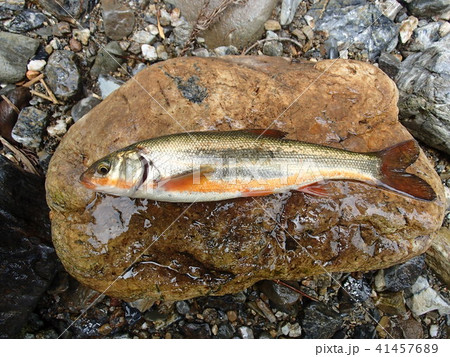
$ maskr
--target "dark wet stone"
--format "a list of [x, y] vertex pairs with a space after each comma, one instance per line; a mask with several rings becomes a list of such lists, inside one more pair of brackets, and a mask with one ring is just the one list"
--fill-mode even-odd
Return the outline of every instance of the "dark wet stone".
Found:
[[19, 114], [17, 122], [14, 127], [12, 131], [12, 135], [13, 139], [27, 147], [31, 149], [38, 149], [41, 145], [42, 138], [47, 124], [48, 115], [47, 113], [36, 108], [31, 106], [24, 108]]
[[333, 38], [338, 42], [343, 42], [349, 46], [353, 43], [358, 42], [362, 43], [369, 54], [369, 59], [374, 60], [384, 49], [388, 52], [395, 48], [398, 29], [396, 24], [381, 13], [375, 5], [364, 0], [351, 0], [347, 1], [335, 0], [322, 0], [312, 6], [308, 13], [315, 21], [315, 31], [327, 31], [329, 34], [329, 38]]
[[400, 95], [399, 106], [399, 118], [415, 137], [435, 148], [450, 154], [450, 127], [449, 123], [450, 111], [450, 36], [446, 36], [431, 46], [423, 52], [410, 55], [402, 62], [399, 74], [397, 75], [396, 80]]
[[26, 36], [4, 32], [0, 32], [0, 60], [1, 68], [0, 75], [0, 82], [5, 83], [14, 83], [19, 81], [24, 78], [28, 61], [35, 53], [39, 45], [39, 41]]
[[37, 0], [37, 3], [46, 10], [53, 14], [53, 15], [59, 19], [68, 19], [73, 20], [73, 17], [77, 19], [82, 15], [87, 13], [94, 7], [98, 0], [57, 0], [59, 1], [51, 0]]
[[185, 336], [185, 337], [194, 339], [198, 339], [211, 338], [211, 331], [209, 325], [205, 323], [188, 323], [180, 327], [180, 329]]
[[364, 325], [359, 325], [354, 328], [354, 332], [352, 338], [357, 339], [374, 339], [376, 336], [376, 332], [375, 327], [371, 324], [362, 324]]
[[120, 40], [129, 35], [133, 30], [135, 19], [133, 12], [126, 6], [121, 4], [118, 0], [103, 0], [102, 3], [103, 15], [103, 19], [105, 30], [106, 35], [110, 38], [114, 40]]
[[228, 323], [223, 323], [218, 326], [218, 332], [216, 336], [217, 338], [224, 339], [228, 339], [232, 338], [234, 333], [234, 329], [232, 325]]
[[412, 0], [407, 6], [409, 11], [414, 15], [420, 17], [429, 17], [439, 15], [450, 10], [450, 2], [447, 0]]
[[424, 260], [424, 255], [420, 255], [404, 263], [396, 265], [386, 269], [380, 270], [375, 277], [375, 289], [378, 291], [387, 291], [396, 292], [401, 291], [412, 286], [423, 271], [425, 263]]
[[[296, 303], [300, 298], [300, 294], [284, 286], [269, 280], [266, 280], [258, 284], [259, 290], [265, 294], [276, 308], [286, 312], [290, 311], [290, 307]], [[294, 282], [290, 282], [288, 283], [296, 288], [300, 288], [299, 287], [298, 283]]]
[[75, 59], [75, 52], [64, 50], [57, 50], [49, 58], [48, 62], [45, 69], [46, 79], [47, 83], [58, 99], [66, 100], [75, 96], [79, 90], [81, 78]]
[[343, 293], [348, 294], [353, 302], [363, 302], [369, 299], [371, 292], [371, 288], [365, 279], [356, 279], [351, 276], [349, 276], [342, 285], [342, 289]]
[[177, 312], [181, 315], [185, 315], [189, 313], [190, 312], [190, 308], [189, 304], [185, 301], [178, 301], [176, 304], [176, 308]]
[[176, 81], [177, 87], [180, 91], [184, 97], [193, 103], [201, 103], [208, 96], [208, 92], [206, 88], [198, 84], [199, 78], [196, 76], [191, 76], [186, 80], [181, 79], [183, 78], [177, 77], [171, 77]]
[[391, 79], [395, 79], [395, 78], [399, 71], [400, 70], [401, 62], [397, 57], [391, 54], [384, 52], [382, 52], [379, 59], [378, 64], [379, 62], [379, 68], [385, 72]]
[[124, 302], [122, 306], [125, 314], [125, 319], [128, 325], [132, 326], [138, 322], [142, 317], [142, 313], [136, 308], [132, 307], [128, 304]]
[[406, 311], [404, 296], [402, 291], [398, 291], [400, 292], [380, 293], [376, 302], [376, 307], [386, 315], [392, 315], [390, 316], [399, 315], [405, 315]]
[[312, 302], [304, 308], [303, 313], [302, 311], [301, 325], [303, 329], [305, 338], [323, 339], [332, 337], [342, 324], [342, 317], [325, 304], [321, 303]]
[[90, 73], [92, 77], [96, 77], [102, 74], [106, 74], [115, 71], [124, 61], [122, 57], [125, 52], [121, 48], [118, 42], [113, 41], [108, 43], [105, 47], [100, 50], [97, 55], [93, 66], [91, 69]]
[[199, 302], [205, 306], [206, 307], [208, 307], [218, 309], [224, 311], [235, 310], [239, 310], [243, 303], [243, 302], [238, 301], [232, 296], [234, 295], [224, 295], [226, 296], [219, 297], [213, 296], [207, 297], [203, 297], [199, 298]]
[[49, 286], [55, 273], [56, 255], [51, 245], [50, 225], [45, 197], [44, 182], [43, 178], [24, 172], [0, 154], [0, 297], [0, 338], [17, 337], [22, 327], [27, 321], [29, 313], [34, 310], [40, 298], [45, 292]]
[[[7, 140], [11, 142], [15, 142], [11, 135], [13, 128], [17, 121], [18, 115], [17, 113], [9, 103], [4, 100], [0, 102], [0, 135]], [[29, 89], [24, 87], [18, 87], [13, 89], [9, 92], [1, 93], [4, 95], [19, 109], [19, 111], [29, 104], [31, 97]]]
[[72, 107], [71, 112], [72, 118], [75, 123], [78, 120], [86, 114], [93, 108], [101, 102], [101, 100], [95, 97], [91, 96], [88, 97], [84, 98], [83, 98]]
[[45, 15], [40, 12], [36, 10], [24, 10], [16, 16], [14, 18], [6, 27], [8, 31], [16, 33], [21, 33], [29, 31], [37, 28], [43, 25], [43, 23], [48, 19]]

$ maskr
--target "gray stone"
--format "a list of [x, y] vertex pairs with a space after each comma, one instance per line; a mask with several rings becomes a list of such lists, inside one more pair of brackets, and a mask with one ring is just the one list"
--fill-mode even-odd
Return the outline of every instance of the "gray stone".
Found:
[[15, 10], [19, 10], [24, 8], [25, 4], [25, 0], [0, 0], [0, 9], [2, 8], [6, 9]]
[[12, 131], [12, 137], [18, 142], [31, 149], [38, 149], [41, 145], [42, 138], [47, 122], [48, 116], [46, 112], [40, 110], [30, 106], [24, 108], [20, 113], [17, 122], [14, 127]]
[[43, 25], [43, 23], [48, 19], [45, 15], [40, 12], [36, 10], [24, 10], [14, 17], [14, 19], [7, 24], [6, 27], [8, 31], [16, 33], [21, 33], [29, 31], [37, 28]]
[[133, 30], [135, 22], [135, 18], [133, 13], [127, 6], [123, 5], [119, 1], [115, 0], [103, 0], [102, 2], [103, 18], [105, 30], [106, 35], [110, 38], [114, 40], [120, 40], [129, 35]]
[[430, 47], [432, 44], [440, 39], [439, 31], [440, 27], [440, 23], [436, 22], [432, 22], [422, 27], [416, 28], [414, 31], [414, 39], [408, 48], [411, 51], [423, 51]]
[[228, 323], [224, 323], [220, 325], [219, 325], [218, 329], [217, 338], [228, 339], [232, 338], [234, 333], [234, 329], [232, 325]]
[[[259, 39], [264, 30], [264, 24], [270, 16], [279, 0], [249, 0], [244, 3], [232, 4], [221, 14], [217, 21], [212, 24], [204, 31], [200, 32], [200, 36], [204, 38], [209, 48], [214, 48], [226, 45], [233, 45], [237, 47], [243, 47]], [[196, 23], [203, 5], [203, 1], [181, 0], [165, 0], [181, 9], [181, 13], [187, 20], [191, 27]], [[211, 0], [206, 10], [208, 15], [221, 4], [224, 0]]]
[[241, 339], [254, 339], [254, 334], [252, 329], [246, 326], [242, 326], [238, 328], [239, 335], [243, 338]]
[[281, 56], [283, 52], [283, 46], [281, 42], [277, 41], [273, 40], [275, 41], [269, 41], [264, 43], [263, 48], [263, 52], [265, 55], [272, 56]]
[[178, 45], [183, 46], [186, 44], [190, 37], [192, 30], [193, 29], [191, 24], [182, 18], [181, 18], [179, 22], [175, 28], [173, 30], [173, 34], [175, 39], [175, 43]]
[[313, 17], [316, 24], [315, 31], [325, 31], [329, 33], [329, 37], [335, 38], [339, 45], [343, 43], [343, 47], [348, 47], [352, 44], [357, 43], [362, 43], [369, 54], [369, 59], [374, 60], [384, 50], [389, 53], [395, 47], [398, 31], [397, 25], [381, 13], [379, 9], [372, 3], [369, 3], [364, 0], [348, 0], [344, 1], [334, 0], [330, 0], [324, 12], [322, 13], [327, 0], [323, 0], [313, 5], [307, 14]]
[[394, 20], [396, 16], [402, 8], [402, 5], [400, 4], [395, 0], [375, 0], [375, 4], [380, 10], [383, 14], [385, 16], [391, 20]]
[[155, 47], [147, 44], [145, 44], [141, 46], [141, 51], [144, 58], [149, 61], [156, 61], [158, 57]]
[[449, 303], [442, 298], [436, 291], [431, 288], [426, 278], [422, 276], [420, 276], [412, 287], [405, 292], [406, 303], [410, 310], [417, 316], [419, 316], [434, 310], [438, 310], [441, 315], [450, 314], [450, 307]]
[[[287, 287], [268, 280], [259, 283], [259, 290], [265, 294], [274, 305], [278, 308], [283, 307], [290, 306], [296, 303], [300, 299], [300, 294]], [[297, 288], [299, 287], [297, 283], [289, 283]]]
[[176, 308], [177, 312], [181, 315], [185, 315], [189, 313], [190, 312], [190, 308], [189, 304], [185, 301], [178, 301], [176, 304]]
[[131, 39], [136, 42], [140, 44], [148, 44], [152, 43], [155, 39], [155, 36], [150, 33], [146, 31], [138, 31], [134, 33]]
[[281, 25], [287, 25], [291, 23], [292, 22], [296, 12], [299, 4], [300, 4], [301, 0], [283, 0], [282, 3], [281, 9], [280, 20]]
[[238, 49], [234, 46], [221, 46], [214, 49], [214, 53], [218, 56], [232, 55], [236, 55], [239, 53]]
[[450, 1], [446, 0], [412, 0], [407, 6], [409, 11], [414, 15], [424, 17], [429, 17], [442, 14], [450, 10]]
[[73, 20], [73, 18], [78, 19], [82, 15], [87, 13], [91, 8], [92, 2], [84, 0], [57, 0], [59, 1], [51, 0], [37, 0], [37, 3], [43, 8], [52, 14], [59, 19]]
[[210, 55], [207, 49], [203, 48], [197, 48], [192, 51], [192, 55], [194, 56], [201, 57], [209, 57]]
[[359, 302], [363, 302], [369, 299], [371, 293], [371, 289], [367, 282], [363, 279], [356, 279], [351, 276], [349, 276], [342, 285], [343, 291], [351, 297], [353, 301]]
[[379, 270], [375, 278], [375, 289], [380, 292], [385, 291], [398, 292], [410, 287], [413, 285], [423, 271], [425, 265], [424, 260], [424, 256], [420, 255], [404, 263], [396, 265], [386, 269]]
[[82, 99], [73, 106], [71, 110], [71, 115], [74, 122], [78, 121], [78, 120], [86, 114], [93, 108], [101, 102], [101, 100], [95, 97], [91, 96]]
[[395, 78], [399, 71], [400, 70], [401, 62], [395, 55], [384, 52], [382, 52], [379, 59], [378, 64], [379, 62], [379, 68], [385, 72], [391, 79], [395, 79]]
[[400, 93], [399, 108], [399, 117], [402, 122], [416, 138], [433, 147], [450, 154], [450, 36], [446, 36], [421, 53], [412, 54], [402, 62], [400, 71], [396, 78], [397, 85]]
[[8, 33], [6, 32], [0, 32], [0, 82], [14, 83], [20, 80], [25, 76], [27, 63], [30, 58], [34, 55], [39, 45], [39, 41], [22, 35]]
[[113, 77], [108, 75], [100, 75], [98, 79], [98, 83], [102, 98], [103, 100], [122, 85], [124, 84], [124, 82]]
[[341, 327], [342, 319], [340, 315], [322, 302], [312, 302], [303, 309], [301, 322], [303, 329], [305, 338], [312, 339], [310, 338], [319, 339], [331, 338], [337, 330]]
[[116, 70], [124, 61], [120, 56], [123, 56], [125, 52], [121, 48], [119, 43], [115, 41], [108, 43], [105, 47], [100, 50], [97, 55], [93, 66], [90, 72], [91, 76], [96, 77], [100, 74], [104, 74], [112, 72]]
[[53, 52], [49, 58], [48, 63], [45, 69], [46, 79], [49, 86], [58, 99], [66, 100], [71, 98], [77, 94], [80, 86], [81, 78], [77, 65], [75, 62], [75, 52], [64, 50], [60, 50]]

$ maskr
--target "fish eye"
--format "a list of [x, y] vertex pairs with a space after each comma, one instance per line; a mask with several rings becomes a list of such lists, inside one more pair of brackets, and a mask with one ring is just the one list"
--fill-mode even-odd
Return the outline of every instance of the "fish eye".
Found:
[[96, 171], [97, 171], [98, 174], [104, 175], [108, 174], [110, 170], [110, 166], [109, 162], [103, 162], [99, 164]]

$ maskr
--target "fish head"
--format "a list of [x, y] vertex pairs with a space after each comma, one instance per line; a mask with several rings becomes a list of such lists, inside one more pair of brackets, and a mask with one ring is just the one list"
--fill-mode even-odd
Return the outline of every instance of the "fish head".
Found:
[[80, 177], [80, 182], [87, 188], [98, 192], [102, 192], [119, 196], [127, 196], [133, 193], [134, 190], [141, 180], [143, 175], [143, 166], [141, 158], [137, 153], [130, 151], [122, 151], [113, 153], [93, 163]]

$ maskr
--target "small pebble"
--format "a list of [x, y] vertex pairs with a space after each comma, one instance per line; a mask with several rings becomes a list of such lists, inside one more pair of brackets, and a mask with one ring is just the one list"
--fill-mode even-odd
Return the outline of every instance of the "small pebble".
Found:
[[82, 45], [80, 41], [79, 41], [75, 38], [71, 38], [69, 41], [69, 45], [71, 50], [75, 52], [80, 52], [82, 49]]
[[32, 60], [28, 63], [27, 67], [29, 71], [34, 71], [41, 72], [44, 68], [46, 64], [46, 61], [44, 60]]
[[231, 310], [229, 311], [227, 311], [227, 316], [229, 321], [231, 322], [235, 322], [237, 319], [237, 315], [235, 311]]
[[438, 336], [439, 328], [439, 326], [434, 324], [432, 325], [431, 325], [429, 329], [430, 337], [434, 337], [433, 338]]
[[400, 39], [402, 43], [406, 43], [411, 37], [413, 33], [413, 32], [417, 27], [419, 22], [417, 18], [413, 16], [409, 16], [408, 18], [401, 23], [399, 32], [400, 36]]
[[55, 137], [64, 135], [67, 131], [67, 124], [65, 120], [63, 119], [58, 119], [55, 125], [46, 128], [48, 133], [51, 137]]
[[253, 330], [250, 328], [246, 326], [242, 326], [238, 329], [240, 336], [244, 339], [254, 339], [254, 337]]
[[444, 37], [448, 34], [450, 33], [450, 23], [446, 21], [444, 22], [443, 22], [439, 29], [439, 33], [440, 37]]
[[157, 60], [158, 56], [155, 47], [147, 44], [143, 44], [141, 47], [142, 54], [144, 58], [150, 61], [154, 61]]
[[281, 30], [281, 26], [279, 22], [275, 20], [267, 20], [264, 25], [265, 29], [265, 30], [270, 31], [276, 31]]
[[162, 9], [160, 12], [160, 18], [159, 16], [161, 26], [169, 26], [171, 23], [171, 15], [166, 11], [168, 10]]
[[90, 30], [88, 29], [75, 29], [77, 30], [73, 30], [72, 34], [74, 38], [80, 41], [84, 46], [88, 45], [90, 36]]

